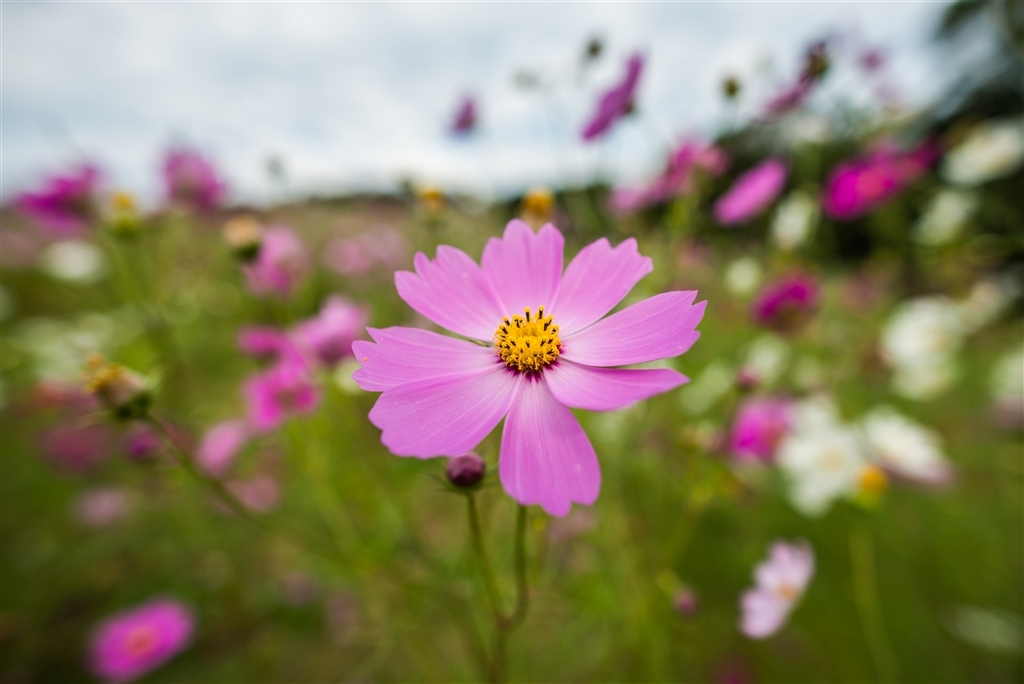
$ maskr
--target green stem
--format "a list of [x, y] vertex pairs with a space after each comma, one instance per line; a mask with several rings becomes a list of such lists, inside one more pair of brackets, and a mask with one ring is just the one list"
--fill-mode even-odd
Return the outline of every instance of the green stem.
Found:
[[488, 598], [496, 624], [500, 626], [502, 622], [501, 601], [500, 595], [495, 577], [483, 539], [479, 513], [474, 492], [470, 492], [467, 496], [469, 525], [472, 543], [480, 565]]
[[878, 592], [872, 541], [869, 530], [851, 528], [850, 537], [851, 568], [854, 594], [862, 627], [875, 668], [878, 681], [888, 683], [898, 681], [898, 665], [887, 637]]

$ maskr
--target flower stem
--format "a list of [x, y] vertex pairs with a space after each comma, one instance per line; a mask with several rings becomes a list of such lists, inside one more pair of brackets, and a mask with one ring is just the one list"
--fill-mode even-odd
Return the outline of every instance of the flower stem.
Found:
[[478, 508], [476, 501], [475, 493], [471, 492], [467, 495], [469, 525], [472, 543], [480, 565], [489, 602], [496, 624], [502, 623], [501, 600], [495, 577], [483, 539]]
[[878, 592], [872, 541], [869, 530], [851, 528], [850, 537], [851, 568], [854, 594], [863, 631], [872, 657], [879, 682], [898, 682], [898, 665], [887, 637]]

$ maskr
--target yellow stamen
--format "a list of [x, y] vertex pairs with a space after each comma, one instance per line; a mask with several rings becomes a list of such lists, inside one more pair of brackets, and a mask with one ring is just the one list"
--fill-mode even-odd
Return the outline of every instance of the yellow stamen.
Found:
[[554, 362], [560, 354], [560, 345], [559, 326], [554, 324], [552, 316], [545, 316], [542, 305], [534, 315], [529, 307], [524, 310], [525, 316], [516, 315], [505, 317], [495, 333], [495, 346], [506, 365], [522, 372], [537, 372]]
[[888, 477], [882, 469], [874, 465], [867, 465], [861, 472], [859, 476], [859, 484], [861, 493], [868, 495], [876, 495], [881, 493], [887, 487], [888, 481]]

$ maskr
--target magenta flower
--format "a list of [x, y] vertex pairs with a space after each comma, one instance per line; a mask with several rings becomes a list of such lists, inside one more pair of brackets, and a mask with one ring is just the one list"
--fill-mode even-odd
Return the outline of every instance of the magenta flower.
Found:
[[473, 132], [476, 127], [478, 117], [476, 103], [475, 99], [471, 96], [466, 96], [462, 100], [449, 128], [450, 132], [455, 135], [466, 135]]
[[563, 236], [549, 223], [536, 233], [521, 220], [509, 222], [502, 238], [492, 238], [485, 247], [480, 266], [458, 248], [439, 246], [434, 260], [419, 252], [414, 258], [415, 272], [396, 272], [398, 294], [421, 315], [459, 335], [488, 343], [484, 346], [422, 330], [399, 327], [369, 331], [374, 342], [356, 341], [352, 348], [361, 367], [352, 377], [365, 390], [383, 392], [368, 417], [383, 432], [381, 440], [395, 455], [420, 457], [458, 456], [472, 450], [505, 417], [498, 471], [505, 490], [522, 505], [539, 504], [552, 515], [565, 516], [573, 503], [592, 504], [598, 495], [601, 477], [595, 451], [569, 407], [600, 411], [616, 410], [687, 382], [686, 377], [670, 369], [626, 370], [617, 367], [677, 356], [690, 348], [700, 335], [696, 330], [707, 302], [694, 303], [696, 291], [661, 293], [602, 319], [652, 267], [651, 259], [639, 255], [633, 238], [613, 249], [605, 238], [584, 248], [563, 271]]
[[766, 638], [777, 632], [785, 623], [789, 615], [801, 597], [814, 573], [814, 554], [809, 542], [801, 541], [795, 544], [776, 542], [771, 546], [769, 558], [755, 568], [755, 587], [742, 594], [740, 605], [742, 614], [739, 628], [746, 636], [756, 639]]
[[109, 425], [85, 422], [80, 419], [49, 428], [43, 432], [41, 438], [43, 455], [48, 460], [61, 469], [69, 472], [80, 473], [88, 472], [110, 457], [114, 449], [114, 435]]
[[191, 611], [181, 603], [171, 599], [156, 599], [128, 611], [114, 616], [101, 623], [94, 629], [89, 648], [89, 660], [90, 668], [96, 676], [110, 682], [128, 682], [148, 673], [171, 659], [186, 647], [192, 635], [194, 622]]
[[30, 218], [45, 232], [53, 236], [62, 238], [79, 236], [89, 228], [90, 223], [96, 216], [95, 195], [100, 178], [99, 169], [90, 165], [83, 165], [66, 174], [50, 178], [39, 192], [22, 193], [16, 200], [17, 207]]
[[244, 267], [250, 292], [258, 296], [276, 294], [286, 298], [306, 275], [309, 265], [308, 253], [301, 241], [290, 228], [283, 226], [276, 226], [265, 231], [260, 249], [255, 261], [250, 265]]
[[295, 334], [299, 346], [304, 349], [309, 349], [319, 362], [327, 366], [333, 366], [342, 359], [352, 354], [352, 343], [361, 336], [369, 318], [368, 310], [364, 307], [358, 306], [339, 296], [333, 296], [326, 301], [318, 316], [298, 324]]
[[582, 130], [581, 134], [583, 141], [590, 141], [601, 136], [607, 132], [618, 119], [633, 110], [635, 94], [644, 63], [644, 57], [637, 52], [628, 58], [626, 73], [621, 81], [613, 87], [602, 94], [595, 111]]
[[793, 423], [793, 406], [790, 400], [777, 397], [751, 397], [744, 400], [740, 405], [733, 424], [729, 447], [730, 451], [736, 460], [749, 462], [754, 461], [773, 462], [776, 448]]
[[144, 461], [149, 460], [159, 455], [163, 447], [159, 437], [153, 429], [144, 423], [136, 423], [129, 428], [122, 437], [122, 449], [129, 459], [136, 461]]
[[833, 219], [848, 220], [856, 218], [884, 204], [925, 173], [935, 161], [937, 154], [932, 143], [925, 143], [910, 151], [902, 151], [890, 144], [880, 146], [863, 157], [839, 164], [832, 172], [827, 180], [822, 201], [826, 214]]
[[819, 299], [819, 287], [817, 282], [808, 276], [799, 273], [790, 275], [763, 288], [752, 303], [752, 316], [759, 325], [784, 332], [792, 331], [803, 325], [813, 314], [817, 308]]
[[320, 392], [311, 375], [308, 365], [300, 358], [291, 354], [286, 354], [280, 361], [270, 368], [252, 377], [243, 387], [248, 407], [248, 421], [253, 430], [260, 433], [273, 430], [289, 417], [314, 411], [319, 404]]
[[207, 473], [215, 477], [223, 474], [227, 471], [237, 454], [249, 439], [250, 431], [246, 420], [229, 420], [216, 424], [205, 433], [199, 446], [196, 451], [196, 458], [201, 468]]
[[772, 203], [784, 188], [789, 170], [784, 162], [776, 158], [771, 158], [739, 177], [728, 192], [718, 200], [714, 208], [716, 220], [722, 225], [733, 225], [742, 223], [752, 218]]
[[212, 164], [198, 152], [182, 148], [168, 150], [163, 162], [163, 172], [167, 200], [172, 203], [194, 211], [209, 211], [218, 207], [223, 200], [227, 189], [225, 183], [221, 180]]
[[255, 326], [253, 327], [244, 327], [239, 330], [237, 338], [237, 344], [240, 350], [247, 355], [257, 359], [275, 360], [292, 345], [286, 332], [271, 326]]
[[685, 195], [692, 191], [698, 173], [703, 172], [711, 176], [717, 176], [725, 171], [728, 161], [725, 152], [715, 145], [690, 141], [682, 144], [670, 154], [665, 171], [645, 188], [627, 189], [618, 189], [612, 192], [610, 202], [612, 210], [618, 213], [629, 213], [650, 205], [667, 201], [681, 195]]

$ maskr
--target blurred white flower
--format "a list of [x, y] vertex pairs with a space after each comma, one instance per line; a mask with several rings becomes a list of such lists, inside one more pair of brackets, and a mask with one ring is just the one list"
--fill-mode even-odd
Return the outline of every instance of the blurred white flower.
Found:
[[782, 375], [790, 356], [790, 347], [785, 341], [771, 334], [765, 334], [755, 339], [748, 347], [743, 361], [742, 368], [744, 372], [752, 374], [759, 385], [770, 386]]
[[913, 236], [916, 242], [927, 247], [937, 247], [948, 243], [959, 236], [967, 221], [976, 209], [977, 197], [972, 193], [960, 190], [946, 188], [935, 194], [914, 229]]
[[780, 443], [777, 454], [778, 463], [789, 483], [788, 495], [791, 503], [798, 510], [808, 516], [817, 516], [826, 512], [835, 499], [854, 496], [859, 490], [860, 478], [867, 464], [861, 443], [853, 430], [839, 423], [830, 412], [828, 406], [819, 401], [799, 406], [793, 430]]
[[105, 259], [101, 250], [88, 242], [76, 240], [66, 240], [53, 243], [45, 249], [41, 257], [41, 269], [55, 279], [78, 285], [89, 285], [101, 279], [105, 273]]
[[893, 389], [904, 397], [921, 400], [931, 398], [945, 390], [956, 376], [954, 355], [960, 348], [967, 330], [962, 319], [961, 307], [951, 299], [941, 296], [915, 298], [901, 304], [892, 315], [883, 330], [880, 342], [883, 359], [894, 370]]
[[692, 415], [700, 415], [706, 411], [733, 387], [735, 376], [734, 370], [724, 361], [716, 360], [710, 364], [690, 383], [681, 390], [679, 395], [682, 406]]
[[1024, 400], [1024, 346], [1002, 355], [994, 365], [990, 378], [990, 389], [992, 397], [997, 401], [1006, 400]]
[[743, 257], [733, 261], [725, 267], [724, 280], [727, 290], [732, 294], [738, 296], [746, 296], [752, 294], [761, 282], [762, 274], [762, 269], [758, 261], [751, 257]]
[[771, 237], [777, 247], [784, 251], [789, 251], [805, 243], [810, 236], [818, 220], [819, 212], [817, 200], [804, 191], [794, 191], [778, 206], [771, 227]]
[[1010, 277], [1001, 279], [985, 279], [976, 283], [967, 298], [958, 303], [960, 317], [966, 333], [972, 333], [992, 322], [1008, 308], [1017, 294], [1016, 284]]
[[951, 468], [942, 451], [940, 438], [935, 432], [898, 413], [890, 407], [882, 406], [874, 409], [864, 416], [861, 423], [867, 443], [878, 464], [896, 475], [928, 484], [943, 484], [951, 478]]
[[34, 376], [39, 379], [62, 380], [77, 383], [81, 381], [81, 374], [89, 351], [112, 352], [114, 346], [130, 340], [140, 333], [135, 316], [128, 309], [108, 313], [86, 313], [71, 321], [39, 317], [21, 321], [13, 332], [12, 338], [20, 349], [29, 357]]
[[957, 185], [973, 186], [1007, 175], [1016, 169], [1024, 158], [1024, 124], [1018, 119], [1003, 119], [984, 122], [975, 126], [961, 143], [947, 153], [940, 173], [949, 181]]
[[950, 613], [945, 621], [948, 630], [958, 638], [974, 646], [991, 652], [1016, 654], [1024, 651], [1024, 620], [1004, 611], [995, 611], [973, 606], [958, 606]]

